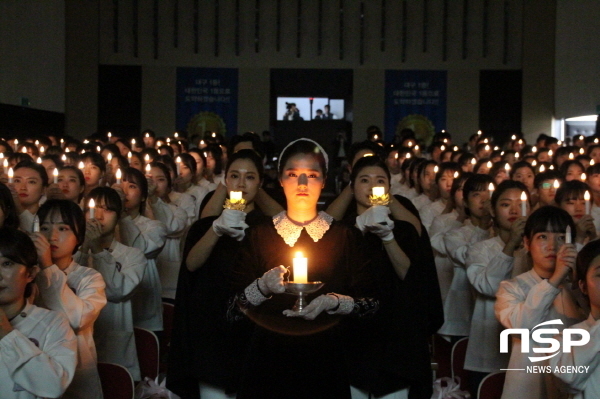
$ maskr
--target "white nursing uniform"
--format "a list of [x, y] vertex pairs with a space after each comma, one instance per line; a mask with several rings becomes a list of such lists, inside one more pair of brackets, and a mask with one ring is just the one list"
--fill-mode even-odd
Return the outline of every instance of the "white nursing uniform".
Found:
[[452, 212], [439, 215], [433, 221], [429, 233], [430, 239], [434, 254], [437, 273], [443, 302], [445, 302], [450, 288], [453, 277], [453, 265], [450, 259], [447, 255], [446, 247], [444, 241], [444, 235], [451, 230], [463, 226], [460, 222], [456, 221], [458, 214], [454, 209]]
[[441, 215], [444, 210], [446, 206], [442, 200], [443, 199], [437, 199], [437, 200], [429, 204], [423, 206], [420, 211], [421, 222], [425, 227], [430, 234], [431, 226], [435, 217]]
[[419, 213], [423, 207], [428, 204], [432, 203], [428, 196], [424, 194], [421, 194], [411, 199], [411, 200]]

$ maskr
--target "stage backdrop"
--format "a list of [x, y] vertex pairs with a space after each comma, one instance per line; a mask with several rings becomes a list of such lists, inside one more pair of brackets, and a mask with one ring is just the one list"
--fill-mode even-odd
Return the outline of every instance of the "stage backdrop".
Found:
[[421, 70], [386, 70], [385, 79], [386, 92], [385, 97], [385, 131], [386, 141], [392, 141], [395, 134], [399, 134], [403, 128], [409, 128], [415, 131], [417, 138], [425, 144], [430, 145], [434, 132], [444, 130], [446, 126], [446, 101], [447, 71]]
[[206, 130], [220, 133], [227, 136], [231, 136], [237, 133], [238, 76], [238, 69], [224, 68], [182, 68], [177, 68], [177, 130], [187, 130], [189, 138], [194, 133], [202, 134]]

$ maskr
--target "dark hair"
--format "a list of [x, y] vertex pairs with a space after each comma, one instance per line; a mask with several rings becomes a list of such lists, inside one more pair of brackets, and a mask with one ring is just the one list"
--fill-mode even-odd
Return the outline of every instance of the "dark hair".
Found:
[[600, 163], [595, 163], [595, 164], [588, 167], [586, 171], [588, 178], [592, 175], [595, 174], [600, 174]]
[[587, 273], [594, 259], [600, 256], [600, 240], [593, 240], [586, 244], [578, 253], [576, 261], [576, 280], [583, 281], [585, 282]]
[[443, 176], [446, 171], [459, 172], [461, 171], [460, 168], [459, 164], [454, 162], [444, 162], [439, 165], [438, 170], [435, 177], [435, 182], [437, 183], [442, 176]]
[[[145, 159], [145, 155], [148, 155], [150, 159], [150, 160], [154, 160], [159, 155], [158, 151], [154, 148], [150, 147], [146, 147], [148, 148], [144, 148], [141, 152], [141, 154]], [[146, 162], [144, 158], [144, 163]]]
[[559, 206], [564, 201], [575, 199], [583, 198], [585, 193], [589, 188], [587, 184], [582, 182], [578, 180], [572, 180], [563, 182], [557, 191], [555, 197], [555, 201]]
[[22, 161], [15, 165], [12, 171], [16, 172], [19, 169], [23, 168], [27, 168], [35, 170], [39, 174], [42, 181], [42, 186], [47, 188], [48, 184], [48, 177], [46, 169], [42, 165], [32, 161], [26, 160], [27, 161]]
[[207, 167], [206, 166], [206, 159], [204, 155], [204, 151], [198, 148], [193, 148], [189, 150], [188, 153], [193, 153], [191, 152], [198, 154], [201, 159], [203, 164], [203, 168]]
[[5, 226], [13, 228], [18, 228], [20, 224], [20, 220], [16, 208], [15, 204], [14, 199], [10, 190], [4, 183], [0, 183], [0, 209], [3, 213], [5, 217], [4, 223], [0, 227]]
[[525, 161], [520, 161], [513, 164], [512, 167], [510, 174], [510, 178], [512, 179], [517, 170], [521, 168], [528, 168], [534, 175], [535, 177], [535, 171], [533, 167], [529, 162]]
[[413, 178], [413, 174], [416, 170], [418, 172], [419, 169], [418, 169], [421, 164], [426, 162], [427, 160], [423, 158], [412, 158], [415, 160], [410, 164], [409, 169], [409, 187], [412, 188], [416, 188], [418, 184], [418, 173], [417, 175], [417, 180], [416, 182]]
[[281, 176], [288, 160], [292, 157], [298, 154], [308, 154], [315, 157], [319, 164], [323, 172], [323, 176], [325, 180], [328, 170], [324, 155], [316, 144], [305, 139], [300, 139], [285, 149], [280, 155], [278, 174]]
[[111, 144], [108, 144], [103, 147], [101, 152], [105, 150], [109, 151], [112, 155], [113, 157], [116, 156], [120, 156], [121, 154], [119, 149], [115, 144], [109, 143]]
[[473, 171], [474, 173], [479, 174], [478, 170], [480, 169], [482, 165], [487, 165], [488, 162], [491, 162], [489, 158], [483, 158], [479, 159], [475, 165], [474, 164]]
[[383, 169], [387, 177], [390, 184], [391, 184], [391, 176], [388, 168], [386, 164], [379, 157], [373, 156], [363, 157], [357, 161], [355, 165], [352, 169], [350, 177], [350, 185], [354, 186], [355, 181], [359, 174], [361, 170], [367, 167], [379, 167]]
[[59, 211], [63, 222], [69, 226], [74, 233], [77, 239], [77, 244], [73, 251], [74, 255], [85, 239], [86, 223], [84, 215], [79, 205], [69, 200], [57, 199], [48, 199], [40, 208], [37, 213], [41, 226], [54, 209]]
[[[5, 226], [0, 228], [0, 237], [3, 237], [0, 241], [0, 254], [13, 262], [24, 265], [28, 270], [36, 266], [38, 262], [38, 258], [36, 248], [31, 239], [27, 234], [15, 228]], [[27, 285], [24, 293], [24, 297], [27, 298], [31, 295], [33, 283], [33, 281]]]
[[135, 184], [139, 187], [141, 192], [142, 200], [140, 204], [139, 213], [144, 216], [145, 207], [148, 195], [148, 183], [144, 173], [135, 168], [129, 167], [124, 170], [123, 181], [131, 182]]
[[234, 149], [237, 144], [244, 142], [248, 142], [252, 143], [252, 148], [260, 155], [261, 159], [265, 156], [264, 151], [263, 144], [260, 138], [257, 134], [250, 132], [246, 132], [241, 135], [236, 135], [231, 138], [228, 147], [230, 153], [234, 153]]
[[505, 161], [494, 162], [488, 173], [492, 178], [494, 178], [502, 171], [506, 172], [506, 165], [507, 165], [511, 166]]
[[534, 179], [534, 187], [538, 188], [541, 187], [542, 183], [547, 180], [560, 180], [558, 181], [562, 183], [563, 179], [563, 177], [561, 173], [555, 170], [547, 170], [545, 171], [537, 174]]
[[372, 152], [376, 156], [381, 157], [382, 150], [380, 146], [376, 144], [369, 140], [367, 140], [360, 142], [356, 142], [351, 145], [349, 150], [347, 154], [347, 160], [351, 167], [354, 159], [359, 152], [363, 150], [367, 150]]
[[575, 160], [568, 160], [564, 162], [563, 163], [559, 170], [564, 177], [566, 177], [569, 168], [573, 165], [579, 166], [582, 172], [586, 172], [584, 167], [579, 161]]
[[232, 164], [237, 160], [242, 159], [246, 159], [251, 161], [255, 166], [257, 170], [259, 178], [262, 181], [264, 178], [264, 168], [261, 156], [254, 151], [256, 150], [248, 149], [243, 149], [234, 153], [228, 157], [228, 162], [225, 171], [226, 175], [229, 170]]
[[[453, 199], [456, 193], [463, 183], [464, 183], [470, 178], [475, 175], [474, 173], [470, 172], [460, 172], [459, 170], [459, 176], [453, 180], [453, 183], [451, 188], [450, 197], [451, 198]], [[463, 189], [463, 199], [464, 197], [464, 187]]]
[[[424, 160], [426, 161], [420, 163], [417, 167], [417, 180], [419, 180], [424, 173], [426, 169], [429, 165], [437, 165], [437, 162], [432, 160]], [[420, 181], [418, 187], [417, 191], [419, 194], [423, 193], [422, 186], [421, 188]]]
[[460, 159], [459, 157], [458, 162], [461, 167], [470, 163], [472, 159], [477, 158], [471, 153], [466, 152], [466, 153], [461, 154]]
[[81, 157], [81, 161], [86, 162], [86, 160], [89, 160], [91, 164], [99, 168], [103, 175], [106, 171], [106, 162], [103, 157], [99, 154], [94, 152], [85, 152]]
[[158, 149], [159, 155], [161, 150], [165, 149], [167, 151], [167, 155], [171, 157], [175, 156], [174, 155], [174, 151], [170, 144], [170, 142], [168, 145], [166, 144], [159, 146]]
[[541, 232], [565, 233], [567, 226], [571, 227], [572, 240], [574, 243], [576, 228], [571, 216], [563, 209], [552, 206], [544, 206], [534, 211], [528, 218], [524, 230], [524, 236], [531, 240], [534, 235]]
[[172, 187], [172, 181], [169, 168], [163, 163], [161, 162], [155, 161], [150, 163], [151, 168], [155, 167], [160, 169], [164, 173], [167, 180], [167, 184], [169, 189], [173, 188]]
[[122, 203], [121, 198], [117, 192], [113, 189], [108, 187], [95, 187], [86, 197], [85, 203], [87, 207], [90, 199], [93, 198], [96, 204], [103, 203], [106, 208], [111, 211], [116, 212], [118, 218], [120, 218], [122, 210]]
[[[78, 178], [81, 187], [85, 187], [85, 179], [83, 173], [80, 169], [76, 167], [71, 165], [66, 165], [68, 166], [62, 166], [59, 170], [59, 175], [61, 171], [67, 170], [74, 171]], [[83, 192], [78, 196], [78, 201], [80, 201], [83, 196]]]
[[498, 185], [494, 191], [492, 195], [491, 201], [492, 209], [495, 209], [497, 203], [501, 195], [505, 192], [511, 189], [517, 189], [526, 193], [529, 202], [531, 205], [531, 197], [529, 192], [527, 188], [523, 183], [519, 181], [509, 180], [505, 180]]
[[42, 161], [49, 160], [53, 162], [55, 164], [56, 168], [60, 169], [64, 164], [65, 163], [61, 160], [59, 155], [55, 155], [47, 154], [42, 157], [41, 156]]
[[178, 155], [180, 159], [182, 164], [189, 168], [192, 174], [192, 179], [195, 177], [196, 173], [196, 168], [197, 164], [195, 158], [191, 155], [187, 153], [183, 153]]
[[[463, 188], [463, 196], [465, 203], [468, 203], [468, 197], [471, 192], [484, 191], [488, 190], [490, 183], [494, 184], [492, 177], [486, 174], [477, 174], [473, 173], [465, 182]], [[468, 207], [465, 207], [466, 214], [470, 216], [470, 213]]]
[[223, 168], [222, 162], [222, 158], [223, 152], [221, 148], [218, 144], [208, 144], [203, 150], [212, 154], [213, 158], [215, 161], [215, 167], [213, 173], [215, 175], [217, 175], [221, 173]]

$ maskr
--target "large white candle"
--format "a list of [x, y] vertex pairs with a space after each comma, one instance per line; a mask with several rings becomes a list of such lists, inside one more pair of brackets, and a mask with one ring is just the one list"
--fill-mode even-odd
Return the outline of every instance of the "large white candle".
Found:
[[567, 226], [565, 234], [565, 243], [567, 244], [571, 244], [572, 242], [571, 230], [570, 226]]
[[375, 197], [383, 197], [385, 194], [385, 188], [383, 187], [373, 187], [372, 190], [372, 195]]
[[239, 202], [241, 199], [242, 201], [242, 194], [244, 194], [240, 191], [230, 191], [230, 193], [229, 198], [232, 203], [235, 202]]
[[492, 196], [495, 189], [495, 187], [493, 183], [491, 181], [488, 186], [488, 189], [490, 197]]
[[122, 178], [122, 173], [120, 167], [118, 170], [117, 168], [116, 177], [116, 184], [121, 184]]
[[93, 198], [91, 199], [90, 200], [88, 206], [89, 207], [89, 211], [90, 219], [94, 219], [95, 215], [95, 202]]
[[147, 175], [150, 175], [151, 171], [151, 164], [149, 163], [147, 164], [146, 165], [145, 170]]
[[585, 205], [585, 214], [588, 215], [590, 214], [591, 208], [591, 202], [590, 204], [591, 196], [589, 192], [590, 191], [586, 191], [584, 195]]
[[176, 159], [176, 164], [177, 174], [179, 177], [180, 173], [181, 167], [181, 162], [182, 162], [180, 157], [178, 156]]
[[523, 217], [527, 216], [527, 196], [525, 192], [523, 191], [520, 198], [521, 200], [521, 212]]
[[12, 167], [8, 169], [8, 173], [9, 183], [13, 183], [14, 177], [14, 172]]
[[297, 252], [295, 258], [293, 258], [294, 283], [299, 283], [303, 284], [308, 282], [307, 275], [307, 258], [303, 257], [302, 252]]
[[59, 173], [57, 168], [54, 168], [53, 174], [54, 180], [54, 184], [57, 184], [58, 182], [58, 175]]

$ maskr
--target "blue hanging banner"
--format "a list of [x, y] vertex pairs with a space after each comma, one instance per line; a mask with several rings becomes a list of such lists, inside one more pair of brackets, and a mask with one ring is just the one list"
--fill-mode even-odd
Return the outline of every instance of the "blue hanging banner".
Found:
[[238, 70], [230, 68], [195, 68], [179, 67], [177, 71], [177, 130], [187, 130], [188, 137], [194, 134], [202, 135], [206, 131], [216, 132], [226, 136], [234, 136], [237, 132], [238, 75]]
[[386, 70], [385, 79], [385, 133], [386, 141], [393, 141], [395, 134], [399, 135], [402, 129], [408, 128], [414, 131], [418, 140], [426, 145], [430, 145], [435, 132], [446, 128], [446, 100], [447, 72], [430, 70]]

